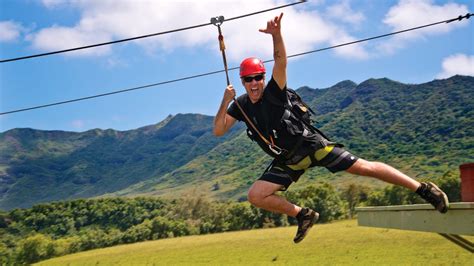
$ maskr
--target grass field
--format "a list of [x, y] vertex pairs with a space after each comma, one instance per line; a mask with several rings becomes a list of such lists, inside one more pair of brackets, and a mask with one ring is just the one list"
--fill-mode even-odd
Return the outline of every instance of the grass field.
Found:
[[[37, 265], [216, 265], [388, 265], [474, 265], [474, 255], [434, 233], [428, 233], [377, 228], [359, 227], [355, 220], [349, 220], [320, 225], [315, 225], [304, 241], [297, 245], [292, 242], [296, 227], [266, 229], [197, 236], [193, 236], [145, 242], [89, 251], [70, 255], [41, 262]], [[473, 242], [474, 237], [467, 237]]]

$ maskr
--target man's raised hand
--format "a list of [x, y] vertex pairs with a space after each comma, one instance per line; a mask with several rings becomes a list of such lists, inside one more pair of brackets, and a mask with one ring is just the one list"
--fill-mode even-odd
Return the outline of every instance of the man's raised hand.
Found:
[[267, 22], [267, 26], [266, 29], [259, 29], [259, 31], [265, 33], [273, 35], [276, 34], [280, 34], [281, 32], [281, 20], [283, 16], [283, 13], [281, 13], [280, 16], [275, 16], [275, 18]]

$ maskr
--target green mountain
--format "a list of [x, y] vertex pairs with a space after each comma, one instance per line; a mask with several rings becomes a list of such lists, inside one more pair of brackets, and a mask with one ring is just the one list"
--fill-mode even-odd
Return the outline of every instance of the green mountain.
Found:
[[39, 202], [78, 198], [92, 197], [123, 189], [140, 181], [165, 174], [188, 163], [198, 156], [207, 153], [216, 146], [234, 137], [243, 127], [238, 127], [232, 130], [231, 134], [224, 138], [215, 138], [212, 134], [212, 117], [192, 114], [179, 114], [168, 118], [158, 124], [128, 131], [102, 130], [96, 129], [81, 133], [57, 131], [45, 131], [29, 129], [14, 129], [0, 134], [0, 209], [27, 207]]
[[[212, 117], [194, 114], [179, 114], [168, 118], [158, 124], [128, 131], [102, 130], [96, 129], [81, 133], [24, 129], [14, 129], [0, 134], [0, 209], [27, 207], [40, 202], [107, 195], [159, 195], [167, 197], [178, 197], [183, 193], [203, 193], [215, 198], [228, 199], [244, 199], [246, 190], [261, 173], [271, 160], [246, 137], [243, 123], [239, 123], [227, 136], [218, 138], [212, 135]], [[385, 161], [417, 178], [426, 178], [457, 173], [459, 164], [474, 161], [474, 77], [455, 76], [445, 80], [438, 80], [418, 85], [401, 83], [387, 79], [370, 79], [359, 84], [349, 81], [344, 81], [325, 89], [298, 88], [298, 92], [316, 113], [317, 126], [333, 140], [340, 142], [357, 155], [367, 159]], [[354, 177], [344, 173], [333, 175], [324, 169], [311, 169], [295, 187], [308, 185], [311, 180], [327, 180], [341, 187], [348, 182], [360, 182], [377, 186], [383, 185], [367, 178]]]

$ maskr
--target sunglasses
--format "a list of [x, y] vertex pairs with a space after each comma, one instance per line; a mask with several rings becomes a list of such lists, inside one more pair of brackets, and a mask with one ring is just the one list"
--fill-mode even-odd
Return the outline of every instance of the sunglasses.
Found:
[[261, 74], [254, 76], [250, 76], [250, 77], [248, 76], [241, 78], [245, 81], [243, 82], [249, 83], [253, 81], [253, 80], [257, 81], [257, 82], [262, 80], [264, 77], [264, 75], [262, 74]]

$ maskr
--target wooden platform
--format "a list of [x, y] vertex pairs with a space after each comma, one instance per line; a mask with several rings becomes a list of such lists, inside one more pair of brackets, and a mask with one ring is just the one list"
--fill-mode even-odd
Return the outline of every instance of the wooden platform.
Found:
[[444, 214], [439, 213], [429, 204], [402, 205], [392, 206], [362, 207], [356, 208], [358, 216], [358, 225], [363, 226], [389, 228], [407, 230], [423, 231], [428, 232], [436, 232], [473, 253], [474, 244], [458, 235], [474, 235], [474, 202], [460, 202], [451, 204], [448, 212]]

